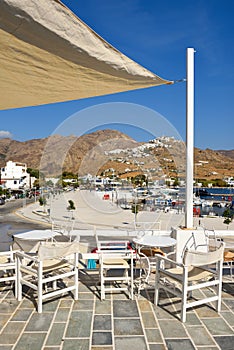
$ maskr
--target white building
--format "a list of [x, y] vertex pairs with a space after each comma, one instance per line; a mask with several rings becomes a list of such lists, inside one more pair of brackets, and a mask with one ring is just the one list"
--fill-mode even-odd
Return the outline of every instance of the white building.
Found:
[[9, 161], [8, 160], [5, 167], [1, 168], [0, 167], [1, 175], [1, 184], [3, 188], [14, 190], [24, 189], [28, 189], [31, 188], [31, 182], [30, 175], [27, 171], [27, 165], [24, 163]]
[[234, 188], [234, 178], [232, 177], [227, 177], [225, 178], [224, 179], [224, 180], [227, 184], [229, 186], [233, 186]]

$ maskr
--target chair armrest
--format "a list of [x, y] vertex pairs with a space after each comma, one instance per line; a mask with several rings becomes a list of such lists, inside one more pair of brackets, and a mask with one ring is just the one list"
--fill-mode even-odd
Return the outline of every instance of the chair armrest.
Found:
[[16, 252], [16, 257], [19, 257], [23, 259], [32, 260], [30, 261], [38, 262], [38, 258], [36, 254], [34, 253], [26, 253], [19, 251]]
[[17, 252], [19, 251], [15, 250], [10, 250], [8, 251], [0, 252], [0, 256], [11, 256], [11, 255], [16, 253]]
[[167, 262], [176, 266], [176, 267], [180, 267], [184, 268], [185, 265], [182, 263], [180, 263], [174, 260], [170, 259], [167, 257], [159, 255], [156, 254], [155, 256], [157, 260], [164, 260], [162, 261]]

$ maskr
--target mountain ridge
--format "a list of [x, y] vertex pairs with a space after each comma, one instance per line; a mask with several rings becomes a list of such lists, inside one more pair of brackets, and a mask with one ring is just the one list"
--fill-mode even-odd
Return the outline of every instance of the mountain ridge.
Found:
[[[185, 155], [184, 151], [185, 147], [182, 141], [174, 140], [171, 138], [159, 138], [159, 143], [153, 141], [147, 143], [134, 141], [130, 136], [116, 130], [105, 129], [96, 131], [92, 133], [83, 135], [79, 137], [72, 135], [68, 136], [54, 135], [40, 139], [34, 139], [26, 141], [20, 141], [9, 139], [0, 139], [0, 166], [4, 167], [7, 161], [11, 160], [15, 162], [26, 163], [29, 168], [40, 169], [42, 156], [46, 159], [48, 172], [52, 176], [57, 174], [56, 162], [60, 161], [64, 158], [62, 165], [63, 170], [81, 174], [90, 173], [100, 174], [111, 168], [115, 170], [116, 174], [134, 171], [139, 171], [143, 173], [151, 161], [151, 169], [154, 166], [162, 169], [162, 173], [172, 177], [180, 176], [184, 177], [184, 164], [178, 172], [174, 163], [180, 168], [179, 161], [180, 157], [183, 164]], [[234, 176], [234, 150], [218, 150], [194, 148], [194, 176], [197, 178], [203, 178], [210, 179]], [[116, 150], [129, 149], [129, 153], [121, 158], [115, 150]], [[137, 150], [145, 147], [145, 150], [137, 153]], [[44, 153], [47, 145], [47, 154]], [[50, 144], [51, 149], [48, 149], [48, 144]], [[141, 169], [138, 167], [141, 163]]]

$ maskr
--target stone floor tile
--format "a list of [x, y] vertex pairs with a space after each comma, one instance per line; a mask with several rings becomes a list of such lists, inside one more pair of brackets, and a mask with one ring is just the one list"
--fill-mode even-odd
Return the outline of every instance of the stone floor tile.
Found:
[[38, 331], [48, 331], [50, 327], [52, 320], [54, 316], [54, 313], [46, 313], [44, 312], [40, 314], [36, 312], [35, 312], [30, 319], [27, 325], [25, 330], [26, 332], [31, 331], [33, 332]]
[[164, 340], [166, 341], [167, 348], [171, 350], [195, 350], [195, 348], [192, 343], [190, 339], [184, 339], [180, 338], [182, 339], [168, 339]]
[[103, 346], [98, 347], [100, 346], [93, 346], [92, 345], [91, 350], [113, 350], [113, 346], [105, 346], [105, 348], [103, 348]]
[[153, 343], [154, 344], [149, 344], [149, 350], [165, 350], [167, 349], [165, 345], [162, 343], [155, 344]]
[[148, 343], [158, 343], [163, 342], [160, 331], [158, 330], [160, 329], [156, 329], [152, 328], [153, 329], [145, 329], [146, 336]]
[[175, 320], [161, 320], [159, 324], [162, 331], [164, 337], [167, 338], [186, 338], [188, 337], [186, 333], [182, 323], [181, 322], [174, 319]]
[[18, 307], [19, 303], [18, 301], [14, 300], [7, 300], [5, 299], [1, 301], [0, 306], [0, 313], [7, 314], [7, 313], [12, 315], [17, 307]]
[[92, 312], [94, 305], [94, 301], [92, 300], [80, 300], [76, 301], [73, 305], [73, 310], [91, 310]]
[[114, 319], [114, 334], [119, 336], [122, 335], [143, 335], [143, 331], [140, 319], [129, 319], [123, 318], [125, 319]]
[[62, 350], [89, 350], [89, 339], [64, 339], [64, 341], [63, 345]]
[[234, 335], [230, 336], [220, 336], [214, 337], [215, 340], [218, 344], [222, 350], [233, 350], [234, 339]]
[[152, 311], [150, 303], [149, 304], [148, 300], [144, 300], [146, 299], [142, 300], [138, 300], [138, 304], [141, 311], [141, 312], [145, 312], [148, 311], [148, 312]]
[[133, 337], [127, 336], [129, 337], [115, 337], [115, 350], [128, 350], [126, 349], [143, 350], [147, 350], [147, 345], [145, 341], [144, 337]]
[[203, 327], [197, 326], [199, 327], [188, 327], [187, 330], [189, 334], [196, 346], [203, 345], [215, 346], [215, 342], [214, 341], [209, 334], [205, 328]]
[[142, 312], [141, 315], [144, 327], [147, 328], [158, 328], [156, 320], [154, 314], [151, 312]]
[[24, 298], [20, 304], [20, 306], [18, 307], [25, 309], [26, 309], [26, 308], [35, 310], [35, 306], [32, 300], [25, 298]]
[[187, 312], [186, 315], [186, 327], [193, 326], [197, 326], [201, 325], [201, 321], [200, 320], [195, 312]]
[[58, 307], [60, 300], [58, 299], [54, 300], [50, 300], [43, 303], [43, 312], [55, 312]]
[[6, 324], [9, 320], [10, 318], [11, 320], [11, 314], [2, 314], [1, 311], [1, 307], [0, 310], [0, 332], [1, 330]]
[[197, 346], [197, 350], [216, 350], [220, 350], [220, 347], [216, 346], [206, 346], [205, 349], [204, 348], [204, 346]]
[[226, 312], [221, 312], [222, 317], [227, 321], [230, 326], [234, 327], [234, 313], [228, 311]]
[[54, 323], [50, 331], [46, 342], [46, 346], [59, 345], [60, 345], [64, 336], [65, 326], [66, 328], [66, 323]]
[[61, 299], [60, 301], [59, 308], [63, 308], [64, 307], [69, 308], [73, 305], [74, 301], [73, 299]]
[[99, 330], [111, 330], [112, 325], [111, 320], [111, 316], [109, 315], [95, 315], [94, 318], [93, 329], [94, 331]]
[[31, 332], [27, 333], [25, 332], [20, 338], [16, 345], [14, 350], [27, 350], [25, 349], [41, 350], [46, 336], [46, 333], [38, 333], [40, 332], [35, 333]]
[[159, 306], [155, 306], [154, 304], [153, 309], [157, 319], [173, 319], [173, 320], [175, 319], [174, 315], [173, 315], [169, 312], [163, 308]]
[[92, 345], [100, 345], [98, 346], [105, 345], [112, 345], [112, 332], [93, 332], [92, 337]]
[[34, 310], [28, 309], [20, 309], [16, 310], [16, 311], [11, 319], [11, 321], [27, 321], [31, 315], [33, 311]]
[[98, 314], [111, 314], [112, 310], [112, 305], [111, 300], [105, 300], [101, 301], [98, 299], [97, 298], [95, 305], [95, 313]]
[[112, 296], [113, 300], [130, 300], [129, 293], [127, 292], [118, 292], [118, 289], [117, 291], [113, 291]]
[[66, 307], [62, 308], [59, 308], [56, 313], [54, 322], [67, 322], [69, 316], [70, 310], [70, 308], [65, 308]]
[[0, 335], [0, 344], [15, 344], [19, 337], [24, 327], [24, 323], [22, 322], [17, 322], [11, 321], [7, 323], [4, 329]]
[[90, 311], [73, 311], [70, 316], [68, 325], [65, 337], [68, 338], [84, 338], [89, 337], [91, 332], [92, 312]]
[[219, 336], [226, 335], [233, 335], [233, 329], [230, 327], [228, 325], [223, 319], [219, 318], [213, 318], [211, 319], [204, 319], [202, 320], [212, 335], [221, 335]]
[[[224, 281], [222, 288], [223, 293], [222, 294], [223, 298], [230, 298], [230, 295], [232, 295], [233, 297], [234, 293], [234, 284], [232, 283], [225, 283]], [[225, 292], [225, 296], [224, 294]]]
[[[88, 291], [89, 292], [85, 292], [79, 293], [78, 298], [78, 300], [87, 299], [94, 299], [94, 294], [92, 292]], [[76, 300], [75, 302], [77, 302]]]
[[208, 318], [208, 317], [210, 318], [214, 318], [218, 317], [218, 315], [217, 311], [212, 308], [205, 305], [201, 306], [203, 307], [198, 307], [196, 308], [196, 312], [198, 316], [198, 317], [203, 318], [203, 317]]
[[133, 300], [114, 300], [113, 303], [113, 313], [114, 317], [128, 317], [126, 318], [135, 317], [139, 317], [139, 314], [136, 302]]
[[229, 308], [234, 312], [234, 298], [230, 299], [225, 299], [224, 302], [227, 306]]

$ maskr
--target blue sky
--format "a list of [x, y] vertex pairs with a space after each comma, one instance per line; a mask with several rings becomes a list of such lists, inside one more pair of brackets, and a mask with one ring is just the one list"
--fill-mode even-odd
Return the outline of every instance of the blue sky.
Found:
[[[69, 0], [62, 0], [65, 4], [102, 37], [123, 53], [153, 72], [164, 78], [171, 80], [186, 78], [186, 47], [194, 47], [196, 51], [195, 56], [195, 146], [204, 149], [234, 149], [233, 132], [234, 89], [233, 85], [234, 71], [234, 23], [233, 19], [234, 7], [234, 0], [198, 0], [194, 1], [180, 0], [166, 0], [162, 1], [152, 0], [85, 0], [81, 1]], [[140, 105], [155, 111], [164, 117], [177, 131], [185, 141], [186, 123], [186, 83], [178, 83], [170, 86], [163, 86], [100, 97], [50, 105], [4, 111], [0, 111], [0, 136], [12, 135], [12, 138], [21, 141], [49, 136], [70, 116], [77, 112], [97, 105], [115, 102], [120, 102]], [[138, 128], [127, 128], [126, 125], [114, 124], [115, 128], [128, 133], [139, 141], [146, 141], [149, 135]]]

